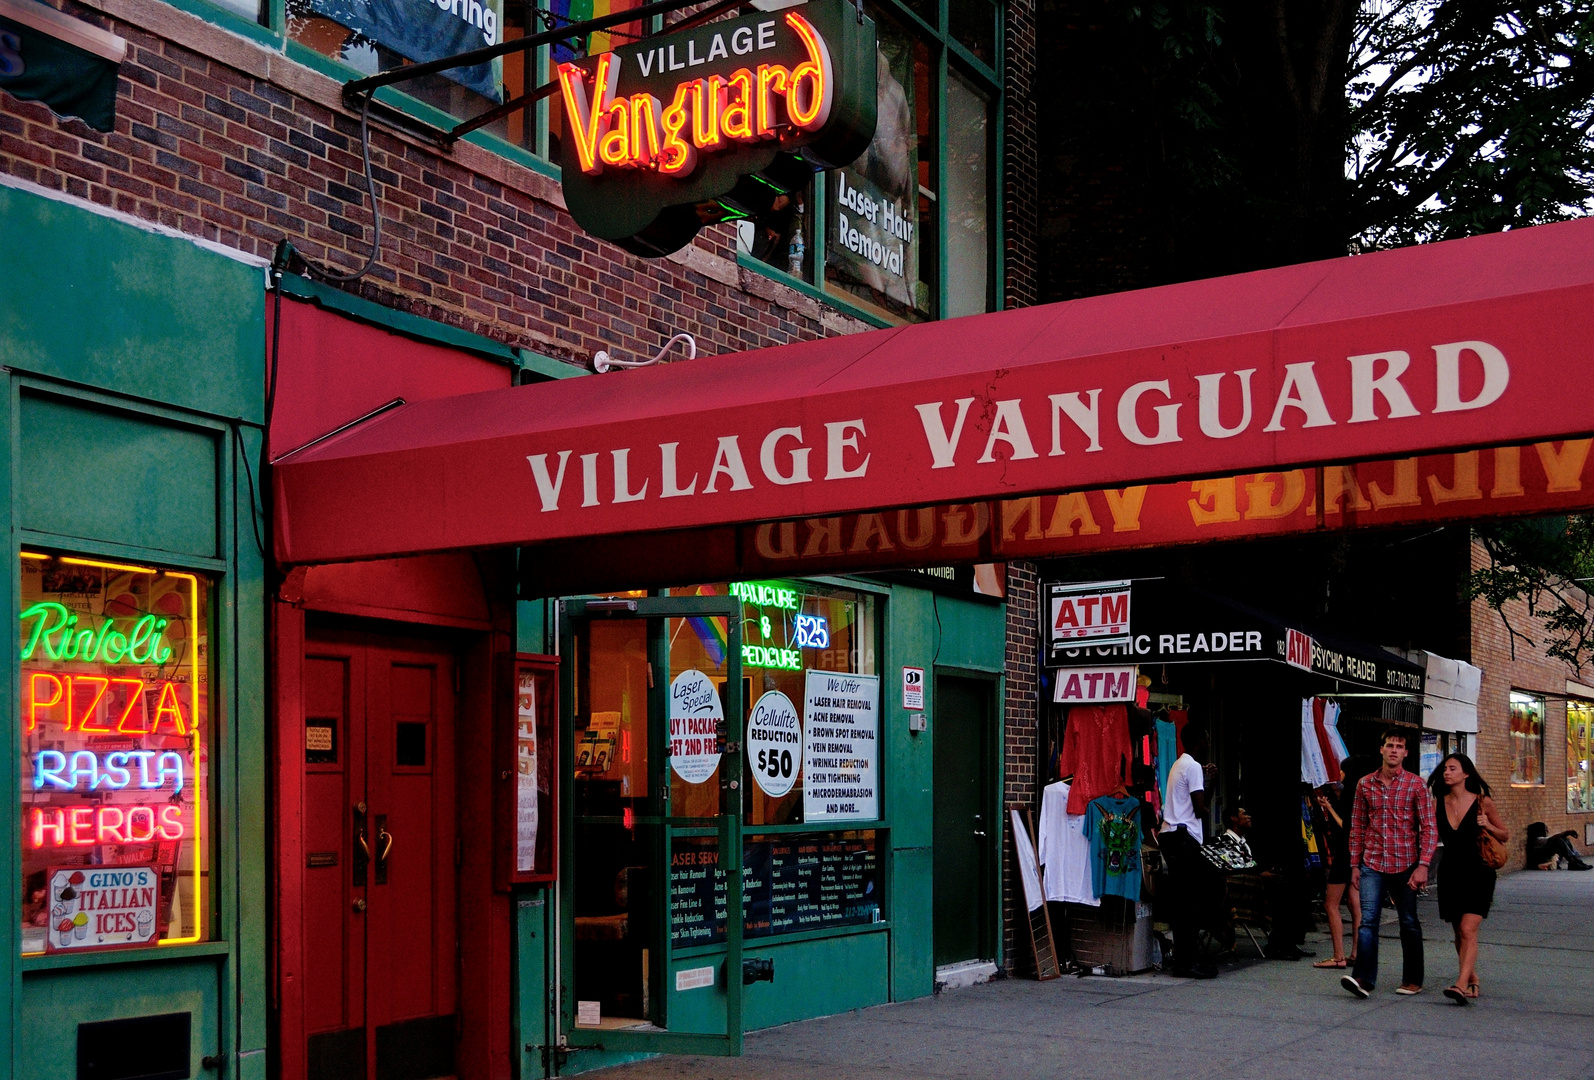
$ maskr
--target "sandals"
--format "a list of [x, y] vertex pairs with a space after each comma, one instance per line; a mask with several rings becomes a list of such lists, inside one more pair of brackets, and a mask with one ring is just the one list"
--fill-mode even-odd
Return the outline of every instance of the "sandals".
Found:
[[1458, 985], [1449, 986], [1443, 990], [1443, 995], [1459, 1006], [1465, 1006], [1478, 997], [1477, 984], [1471, 983], [1468, 990], [1464, 990]]
[[1344, 969], [1348, 967], [1346, 959], [1336, 959], [1330, 958], [1324, 960], [1318, 961], [1310, 965], [1314, 968], [1323, 969]]

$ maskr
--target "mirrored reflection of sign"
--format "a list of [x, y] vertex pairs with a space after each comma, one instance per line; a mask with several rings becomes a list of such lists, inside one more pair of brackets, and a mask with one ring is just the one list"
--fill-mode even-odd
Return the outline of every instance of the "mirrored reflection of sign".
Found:
[[806, 673], [804, 767], [804, 821], [872, 820], [878, 816], [878, 715], [879, 681], [878, 676], [841, 674], [811, 670]]
[[160, 885], [158, 873], [149, 866], [97, 866], [50, 869], [48, 877], [49, 933], [46, 939], [47, 951], [57, 952], [78, 949], [151, 944], [162, 928], [158, 924]]
[[[205, 659], [208, 617], [206, 592], [196, 574], [71, 557], [22, 554], [20, 607], [22, 799], [21, 814], [23, 952], [200, 940], [204, 906], [202, 829], [207, 805], [208, 694]], [[87, 929], [62, 941], [61, 893], [67, 889], [84, 899], [70, 915]], [[324, 735], [306, 727], [306, 754], [314, 754]], [[74, 882], [72, 876], [113, 872], [123, 877]]]
[[716, 685], [706, 674], [695, 669], [688, 669], [677, 676], [670, 686], [669, 714], [671, 767], [682, 780], [690, 784], [704, 783], [713, 775], [720, 761], [720, 739], [723, 735], [724, 712]]
[[787, 695], [778, 691], [768, 691], [754, 703], [747, 722], [746, 753], [754, 780], [767, 795], [778, 798], [787, 794], [795, 783], [803, 761], [802, 725], [798, 710]]

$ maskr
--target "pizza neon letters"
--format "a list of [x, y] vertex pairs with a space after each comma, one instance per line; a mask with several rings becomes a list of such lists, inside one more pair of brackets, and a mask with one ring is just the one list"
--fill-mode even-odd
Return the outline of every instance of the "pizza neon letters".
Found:
[[[791, 68], [778, 64], [758, 64], [677, 84], [669, 104], [646, 92], [617, 98], [621, 59], [614, 53], [600, 54], [590, 84], [583, 69], [572, 63], [561, 64], [557, 75], [581, 172], [598, 176], [607, 167], [654, 170], [666, 176], [685, 177], [696, 167], [699, 152], [716, 152], [732, 145], [780, 139], [783, 129], [815, 133], [827, 124], [835, 97], [835, 71], [825, 40], [802, 15], [789, 11], [784, 19], [802, 42], [808, 58]], [[722, 35], [716, 35], [704, 59], [691, 55], [677, 59], [674, 44], [639, 54], [636, 60], [645, 77], [656, 63], [659, 71], [686, 68], [719, 57], [726, 49]], [[740, 55], [773, 45], [773, 21], [754, 29], [743, 26], [730, 35], [730, 49]]]

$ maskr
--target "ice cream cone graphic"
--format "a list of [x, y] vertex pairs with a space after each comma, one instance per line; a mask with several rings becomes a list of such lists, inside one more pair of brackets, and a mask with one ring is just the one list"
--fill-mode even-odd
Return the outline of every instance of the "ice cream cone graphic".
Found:
[[72, 920], [63, 918], [60, 923], [57, 924], [56, 929], [59, 935], [59, 940], [62, 947], [66, 947], [71, 944], [73, 933], [75, 928]]
[[86, 913], [79, 911], [72, 921], [75, 928], [75, 937], [79, 940], [85, 940], [87, 935], [88, 918]]

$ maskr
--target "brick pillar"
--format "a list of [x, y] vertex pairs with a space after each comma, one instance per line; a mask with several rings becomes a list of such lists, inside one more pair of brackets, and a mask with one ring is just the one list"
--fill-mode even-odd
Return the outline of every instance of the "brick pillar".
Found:
[[1028, 943], [1019, 928], [1024, 919], [1022, 889], [1013, 852], [1010, 809], [1038, 809], [1038, 696], [1039, 646], [1038, 623], [1039, 586], [1038, 569], [1034, 563], [1014, 562], [1007, 565], [1007, 591], [1005, 659], [1003, 817], [1002, 827], [1004, 860], [1002, 915], [1005, 966], [1009, 972], [1032, 965]]
[[1006, 107], [1003, 209], [1005, 261], [1005, 289], [998, 306], [1005, 309], [1032, 305], [1038, 302], [1039, 184], [1035, 95], [1035, 81], [1037, 46], [1035, 0], [1010, 0], [1007, 6], [1004, 82]]

